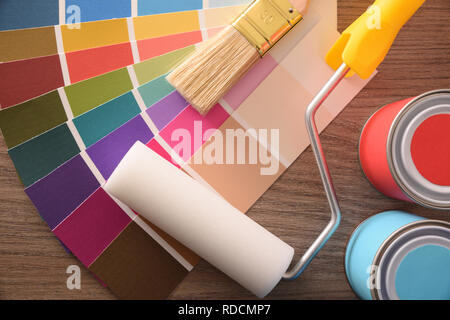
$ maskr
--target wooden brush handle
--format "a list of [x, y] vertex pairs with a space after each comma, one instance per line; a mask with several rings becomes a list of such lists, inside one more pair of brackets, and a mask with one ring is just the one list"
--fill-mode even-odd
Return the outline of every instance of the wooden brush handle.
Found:
[[293, 7], [299, 11], [302, 15], [303, 16], [306, 14], [309, 6], [310, 0], [289, 0]]

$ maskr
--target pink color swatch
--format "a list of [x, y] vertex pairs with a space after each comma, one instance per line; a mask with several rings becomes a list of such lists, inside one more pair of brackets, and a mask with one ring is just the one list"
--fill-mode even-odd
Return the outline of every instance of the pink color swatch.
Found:
[[104, 190], [100, 188], [94, 193], [79, 207], [59, 225], [53, 231], [56, 236], [74, 253], [85, 266], [89, 267], [94, 261], [109, 245], [132, 220]]
[[191, 106], [189, 106], [182, 112], [169, 124], [161, 131], [160, 136], [168, 143], [170, 147], [174, 149], [184, 161], [188, 161], [191, 157], [203, 144], [225, 121], [230, 115], [224, 110], [220, 104], [218, 104], [211, 109], [207, 115], [203, 117]]
[[171, 163], [178, 168], [181, 168], [172, 158], [170, 154], [160, 145], [156, 139], [153, 139], [148, 143], [145, 145], [155, 152], [159, 155], [166, 160]]
[[277, 62], [268, 54], [255, 65], [225, 96], [224, 99], [235, 111], [241, 104], [259, 85], [272, 71], [277, 65]]

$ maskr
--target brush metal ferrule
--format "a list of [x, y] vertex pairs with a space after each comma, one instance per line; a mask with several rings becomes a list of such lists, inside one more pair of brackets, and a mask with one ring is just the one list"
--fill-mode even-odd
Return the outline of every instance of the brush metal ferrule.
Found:
[[289, 0], [255, 0], [231, 25], [242, 34], [258, 51], [261, 57], [280, 39], [298, 23], [302, 18], [301, 13], [293, 7]]

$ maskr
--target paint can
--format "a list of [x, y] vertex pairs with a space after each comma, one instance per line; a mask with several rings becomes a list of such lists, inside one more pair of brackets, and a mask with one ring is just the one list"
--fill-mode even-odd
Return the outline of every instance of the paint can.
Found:
[[430, 220], [402, 211], [387, 211], [371, 217], [361, 223], [353, 233], [347, 245], [345, 257], [345, 272], [350, 285], [354, 291], [361, 299], [370, 300], [429, 300], [450, 300], [450, 223], [442, 221]]
[[359, 145], [359, 154], [361, 166], [367, 178], [379, 191], [388, 196], [398, 199], [417, 203], [427, 207], [444, 210], [450, 210], [450, 89], [429, 92], [417, 97], [404, 100], [387, 105], [378, 110], [367, 122], [362, 132]]

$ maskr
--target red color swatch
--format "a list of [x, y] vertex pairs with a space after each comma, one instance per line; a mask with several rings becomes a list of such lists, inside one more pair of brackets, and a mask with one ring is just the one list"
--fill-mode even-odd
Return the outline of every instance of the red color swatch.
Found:
[[64, 86], [64, 82], [60, 64], [59, 55], [52, 55], [43, 57], [4, 63], [0, 63], [0, 107], [5, 108], [20, 103], [58, 88]]
[[154, 57], [188, 46], [198, 43], [202, 41], [202, 36], [201, 31], [193, 31], [184, 33], [171, 35], [167, 36], [141, 40], [137, 42], [141, 61]]
[[101, 47], [66, 53], [66, 58], [70, 76], [71, 82], [74, 83], [100, 75], [133, 64], [134, 62], [130, 43], [125, 43], [121, 44]]

